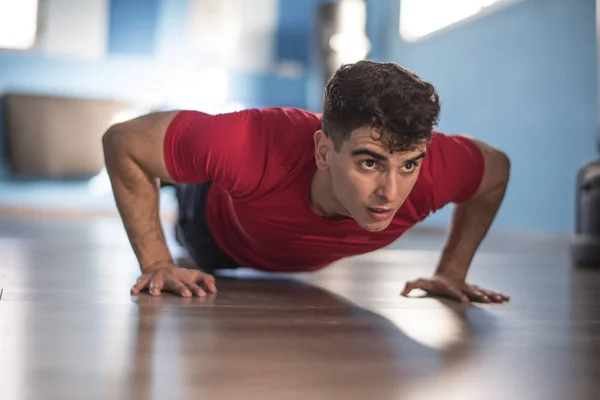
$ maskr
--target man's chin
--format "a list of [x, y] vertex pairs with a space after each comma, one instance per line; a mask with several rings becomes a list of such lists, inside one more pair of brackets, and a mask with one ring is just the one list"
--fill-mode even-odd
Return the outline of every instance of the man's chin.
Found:
[[391, 221], [380, 221], [378, 222], [373, 222], [364, 224], [360, 224], [361, 227], [366, 230], [370, 232], [380, 232], [384, 230], [389, 226]]

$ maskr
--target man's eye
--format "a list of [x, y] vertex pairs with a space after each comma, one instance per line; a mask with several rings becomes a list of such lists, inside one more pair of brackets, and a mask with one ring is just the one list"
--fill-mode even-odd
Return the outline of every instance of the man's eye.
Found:
[[402, 168], [403, 172], [412, 172], [418, 165], [417, 163], [413, 162], [407, 162]]
[[377, 166], [377, 165], [376, 161], [369, 159], [368, 160], [364, 160], [360, 162], [361, 167], [366, 170], [374, 170]]

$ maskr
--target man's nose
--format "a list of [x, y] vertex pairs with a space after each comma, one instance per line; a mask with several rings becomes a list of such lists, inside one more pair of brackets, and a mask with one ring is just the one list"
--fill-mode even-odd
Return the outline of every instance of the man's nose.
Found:
[[379, 184], [375, 193], [379, 196], [385, 199], [386, 203], [391, 203], [396, 201], [401, 194], [400, 191], [400, 187], [397, 174], [392, 173], [388, 172], [388, 173], [382, 175], [380, 179]]

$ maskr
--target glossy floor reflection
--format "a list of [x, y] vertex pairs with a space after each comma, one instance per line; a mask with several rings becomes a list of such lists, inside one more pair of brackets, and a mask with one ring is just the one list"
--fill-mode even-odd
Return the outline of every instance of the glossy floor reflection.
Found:
[[248, 399], [400, 399], [595, 399], [600, 388], [600, 271], [576, 269], [570, 267], [565, 237], [491, 235], [476, 258], [469, 281], [510, 294], [511, 302], [504, 305], [464, 305], [440, 299], [398, 296], [406, 280], [431, 274], [443, 235], [415, 231], [387, 250], [344, 261], [318, 273], [274, 275], [239, 270], [217, 278], [219, 292], [204, 299], [161, 298], [131, 297], [128, 290], [139, 272], [118, 219], [57, 221], [53, 220], [0, 219], [0, 364], [0, 399]]

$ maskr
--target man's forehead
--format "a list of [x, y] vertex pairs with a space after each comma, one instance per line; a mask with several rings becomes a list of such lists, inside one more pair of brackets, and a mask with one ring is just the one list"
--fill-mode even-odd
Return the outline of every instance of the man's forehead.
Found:
[[425, 141], [415, 144], [414, 147], [407, 149], [399, 149], [395, 146], [394, 141], [392, 136], [388, 134], [383, 134], [376, 130], [371, 128], [366, 127], [364, 128], [358, 129], [353, 132], [352, 137], [353, 147], [375, 146], [386, 153], [400, 155], [406, 155], [416, 153], [424, 152], [427, 146]]

